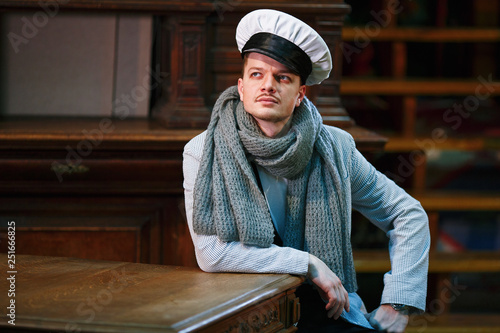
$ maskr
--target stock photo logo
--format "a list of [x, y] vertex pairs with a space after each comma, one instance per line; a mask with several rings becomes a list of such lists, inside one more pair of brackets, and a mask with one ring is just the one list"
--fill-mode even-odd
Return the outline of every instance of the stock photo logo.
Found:
[[59, 8], [60, 4], [66, 4], [71, 0], [58, 0], [56, 1], [39, 1], [38, 3], [40, 10], [36, 11], [31, 17], [27, 16], [23, 16], [21, 20], [23, 24], [20, 31], [10, 31], [7, 36], [11, 46], [16, 54], [20, 52], [23, 45], [28, 44], [30, 40], [36, 37], [40, 31], [42, 29], [48, 24], [50, 19], [56, 16], [59, 12]]

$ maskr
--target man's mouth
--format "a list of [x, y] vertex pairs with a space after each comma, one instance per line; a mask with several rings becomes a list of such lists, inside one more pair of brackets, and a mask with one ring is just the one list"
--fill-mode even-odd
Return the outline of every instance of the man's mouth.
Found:
[[266, 104], [278, 104], [278, 100], [276, 98], [268, 96], [262, 96], [258, 98], [257, 97], [257, 102], [263, 103]]

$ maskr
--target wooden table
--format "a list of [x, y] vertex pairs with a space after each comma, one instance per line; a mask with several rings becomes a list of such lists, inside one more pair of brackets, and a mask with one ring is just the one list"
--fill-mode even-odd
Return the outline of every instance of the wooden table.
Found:
[[[299, 316], [299, 303], [293, 292], [303, 281], [302, 277], [274, 274], [251, 274], [205, 273], [196, 268], [52, 257], [17, 255], [14, 269], [8, 267], [7, 254], [0, 254], [0, 266], [1, 314], [0, 331], [5, 332], [13, 328], [25, 331], [46, 330], [68, 332], [251, 332], [293, 332]], [[11, 299], [15, 300], [15, 326], [9, 324], [8, 307]], [[8, 295], [8, 289], [15, 287], [15, 296]], [[11, 284], [7, 278], [14, 276], [15, 284]]]

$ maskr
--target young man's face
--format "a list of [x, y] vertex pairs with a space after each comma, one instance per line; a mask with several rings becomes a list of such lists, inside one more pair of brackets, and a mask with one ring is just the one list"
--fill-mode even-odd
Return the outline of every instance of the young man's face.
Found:
[[260, 126], [275, 126], [282, 128], [290, 118], [295, 107], [299, 106], [305, 95], [306, 86], [301, 84], [299, 76], [291, 72], [287, 67], [271, 58], [259, 53], [250, 53], [247, 57], [243, 72], [243, 78], [238, 79], [238, 89], [240, 98], [244, 105], [246, 111], [254, 117]]

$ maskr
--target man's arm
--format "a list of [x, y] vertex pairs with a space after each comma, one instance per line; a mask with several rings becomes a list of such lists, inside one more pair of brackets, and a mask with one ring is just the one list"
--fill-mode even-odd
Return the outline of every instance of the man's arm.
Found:
[[364, 158], [359, 152], [355, 151], [353, 157], [351, 175], [352, 207], [359, 211], [378, 227], [387, 233], [389, 240], [389, 252], [391, 260], [391, 271], [384, 275], [384, 288], [381, 304], [389, 303], [403, 304], [424, 310], [425, 306], [428, 266], [428, 257], [430, 246], [430, 235], [427, 216], [419, 202], [410, 196], [402, 189], [384, 175], [379, 172], [370, 164]]
[[422, 311], [425, 309], [428, 266], [428, 257], [430, 246], [430, 236], [427, 216], [420, 204], [392, 181], [369, 164], [359, 152], [355, 151], [352, 158], [351, 177], [352, 202], [353, 208], [359, 211], [373, 223], [385, 232], [389, 238], [389, 250], [391, 262], [391, 270], [384, 275], [384, 288], [381, 301], [381, 306], [370, 316], [370, 322], [373, 326], [392, 332], [403, 332], [408, 322], [408, 316], [404, 313], [394, 310], [390, 304], [403, 304]]

